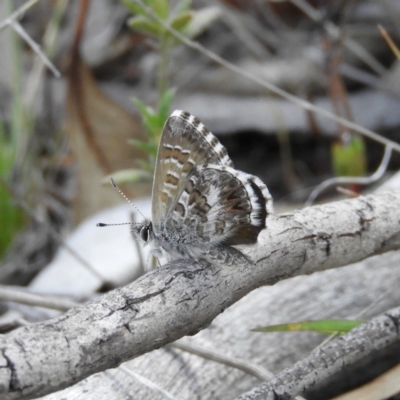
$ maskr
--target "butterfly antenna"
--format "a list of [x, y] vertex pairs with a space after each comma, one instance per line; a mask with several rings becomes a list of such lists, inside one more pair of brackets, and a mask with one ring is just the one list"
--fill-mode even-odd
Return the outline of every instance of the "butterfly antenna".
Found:
[[133, 223], [134, 222], [130, 222], [126, 223], [117, 223], [113, 224], [99, 223], [96, 224], [97, 227], [106, 227], [111, 226], [128, 225], [132, 225]]
[[[144, 219], [146, 219], [142, 213], [140, 211], [134, 204], [134, 203], [130, 201], [127, 197], [122, 191], [116, 184], [113, 179], [113, 178], [110, 177], [110, 182], [114, 189], [130, 204]], [[120, 224], [115, 224], [118, 225], [122, 225]]]

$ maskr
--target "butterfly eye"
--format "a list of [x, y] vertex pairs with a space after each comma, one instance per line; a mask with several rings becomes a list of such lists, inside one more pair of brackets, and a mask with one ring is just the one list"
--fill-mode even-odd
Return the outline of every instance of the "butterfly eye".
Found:
[[140, 231], [140, 237], [143, 241], [147, 242], [149, 237], [149, 228], [148, 226], [144, 226]]

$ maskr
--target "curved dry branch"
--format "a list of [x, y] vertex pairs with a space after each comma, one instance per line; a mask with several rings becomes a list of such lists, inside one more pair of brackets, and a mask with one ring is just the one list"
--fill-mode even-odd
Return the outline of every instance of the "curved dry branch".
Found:
[[367, 177], [362, 176], [347, 177], [334, 177], [326, 180], [313, 189], [307, 200], [305, 204], [306, 207], [311, 206], [318, 196], [325, 190], [330, 187], [334, 185], [347, 184], [355, 184], [366, 185], [371, 184], [381, 179], [386, 171], [391, 158], [392, 152], [392, 148], [389, 146], [385, 146], [384, 154], [381, 162], [379, 166], [373, 174]]
[[287, 278], [341, 266], [361, 260], [371, 255], [400, 248], [400, 190], [310, 208], [274, 217], [268, 221], [268, 228], [261, 232], [258, 245], [241, 247], [243, 251], [255, 261], [252, 267], [228, 267], [213, 265], [202, 262], [179, 261], [145, 275], [126, 287], [115, 290], [85, 305], [72, 309], [62, 316], [46, 322], [20, 328], [0, 338], [0, 397], [5, 400], [34, 398], [69, 386], [95, 373], [115, 366], [187, 335], [192, 335], [208, 326], [217, 315], [251, 291], [263, 285], [270, 285]]
[[331, 342], [326, 346], [318, 348], [303, 360], [281, 372], [270, 381], [239, 397], [240, 400], [263, 400], [288, 399], [299, 393], [311, 388], [333, 374], [339, 372], [345, 367], [355, 363], [373, 351], [378, 350], [396, 342], [400, 339], [400, 308], [396, 308], [377, 317]]

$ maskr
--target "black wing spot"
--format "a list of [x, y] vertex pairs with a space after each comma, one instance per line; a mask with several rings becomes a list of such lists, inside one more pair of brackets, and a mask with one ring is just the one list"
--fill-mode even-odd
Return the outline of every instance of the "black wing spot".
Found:
[[257, 198], [257, 202], [259, 203], [260, 207], [258, 211], [258, 216], [257, 216], [261, 222], [261, 226], [265, 226], [266, 219], [267, 215], [266, 206], [266, 200], [261, 190], [258, 185], [251, 180], [248, 181], [248, 182], [252, 188]]

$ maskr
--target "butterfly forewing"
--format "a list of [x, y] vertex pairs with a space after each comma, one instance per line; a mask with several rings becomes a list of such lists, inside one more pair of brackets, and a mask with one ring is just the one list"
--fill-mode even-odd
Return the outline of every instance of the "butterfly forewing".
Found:
[[226, 150], [217, 139], [197, 118], [186, 112], [182, 111], [175, 111], [169, 118], [165, 125], [161, 136], [156, 163], [153, 187], [152, 200], [152, 217], [153, 227], [155, 231], [160, 228], [161, 220], [167, 216], [172, 208], [176, 206], [178, 196], [183, 191], [184, 187], [187, 183], [187, 177], [191, 175], [196, 166], [208, 164], [213, 164], [222, 166], [233, 167], [233, 164], [228, 155]]

